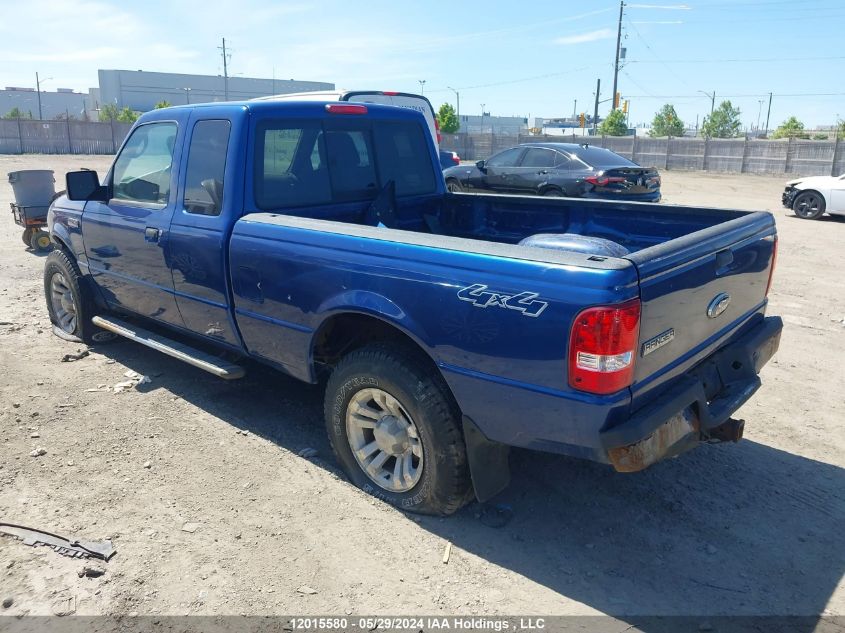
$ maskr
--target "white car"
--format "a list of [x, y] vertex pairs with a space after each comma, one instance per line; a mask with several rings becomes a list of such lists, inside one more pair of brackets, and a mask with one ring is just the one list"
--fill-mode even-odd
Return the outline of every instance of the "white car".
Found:
[[838, 177], [832, 176], [818, 176], [801, 178], [787, 182], [782, 198], [783, 206], [793, 210], [796, 216], [805, 219], [818, 219], [826, 212], [832, 215], [845, 215], [845, 174]]

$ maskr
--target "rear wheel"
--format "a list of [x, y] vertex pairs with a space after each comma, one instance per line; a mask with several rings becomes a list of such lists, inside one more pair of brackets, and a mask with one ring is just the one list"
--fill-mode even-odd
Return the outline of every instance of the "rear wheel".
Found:
[[471, 487], [465, 447], [460, 427], [460, 415], [441, 378], [412, 351], [377, 343], [355, 351], [341, 360], [328, 381], [325, 399], [325, 414], [328, 433], [336, 457], [353, 482], [365, 491], [405, 510], [422, 513], [445, 515], [455, 512], [468, 500]]
[[823, 215], [825, 210], [825, 201], [822, 195], [814, 191], [804, 191], [795, 198], [793, 205], [793, 210], [796, 215], [803, 219], [817, 219]]
[[27, 247], [31, 247], [31, 241], [34, 230], [31, 228], [26, 228], [22, 234], [22, 241]]
[[554, 188], [550, 188], [545, 190], [542, 195], [545, 197], [563, 197], [564, 195], [562, 191]]
[[462, 192], [463, 189], [459, 182], [455, 179], [448, 179], [446, 183], [447, 190], [450, 192]]

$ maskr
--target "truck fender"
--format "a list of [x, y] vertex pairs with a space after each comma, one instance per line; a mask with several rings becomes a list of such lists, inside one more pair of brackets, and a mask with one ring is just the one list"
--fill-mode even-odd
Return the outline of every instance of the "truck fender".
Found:
[[68, 231], [66, 227], [60, 223], [54, 221], [50, 227], [51, 238], [70, 255], [76, 257], [76, 255], [71, 249], [71, 239]]
[[430, 348], [426, 341], [428, 337], [423, 327], [409, 316], [407, 312], [391, 300], [375, 292], [356, 290], [340, 293], [328, 298], [317, 308], [317, 313], [323, 315], [323, 322], [336, 314], [344, 312], [361, 314], [376, 317], [396, 327], [410, 338], [433, 358]]

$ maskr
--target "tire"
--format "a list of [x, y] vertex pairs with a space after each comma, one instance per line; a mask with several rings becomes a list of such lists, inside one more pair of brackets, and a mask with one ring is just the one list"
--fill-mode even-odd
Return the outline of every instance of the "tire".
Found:
[[[447, 515], [454, 513], [471, 498], [472, 488], [458, 409], [440, 375], [425, 364], [413, 351], [394, 345], [374, 344], [352, 352], [343, 358], [332, 373], [327, 385], [325, 399], [325, 416], [328, 434], [336, 457], [354, 484], [365, 491], [403, 510], [424, 514]], [[374, 446], [373, 450], [365, 451], [361, 448]], [[367, 414], [354, 415], [356, 409]]]
[[81, 275], [75, 262], [62, 249], [55, 249], [46, 258], [44, 273], [44, 286], [46, 303], [50, 319], [63, 338], [78, 339], [89, 345], [111, 339], [114, 335], [95, 326], [91, 320], [95, 313], [95, 306], [89, 286]]
[[564, 197], [562, 190], [551, 188], [546, 190], [541, 194], [545, 197]]
[[51, 251], [53, 248], [49, 233], [41, 229], [33, 230], [30, 241], [30, 246], [35, 252], [42, 253]]
[[22, 241], [28, 248], [31, 247], [31, 240], [34, 229], [30, 228], [25, 228], [22, 234]]
[[452, 192], [463, 192], [464, 190], [460, 183], [455, 179], [448, 179], [446, 182], [447, 191]]
[[793, 211], [797, 217], [810, 220], [817, 219], [823, 215], [825, 211], [825, 199], [821, 194], [815, 191], [804, 191], [797, 196], [793, 203]]

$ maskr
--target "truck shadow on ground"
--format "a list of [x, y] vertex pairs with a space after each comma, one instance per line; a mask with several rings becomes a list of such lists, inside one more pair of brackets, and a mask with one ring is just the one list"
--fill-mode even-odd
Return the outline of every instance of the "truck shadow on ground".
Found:
[[[494, 501], [513, 517], [502, 527], [490, 527], [484, 508], [475, 502], [448, 520], [423, 516], [420, 526], [452, 542], [458, 556], [461, 549], [542, 585], [567, 598], [641, 626], [637, 618], [652, 615], [798, 615], [811, 617], [792, 623], [788, 630], [812, 630], [845, 572], [842, 526], [845, 522], [845, 469], [746, 440], [734, 445], [706, 446], [637, 474], [619, 475], [605, 466], [553, 455], [517, 450], [511, 454], [512, 485]], [[151, 389], [165, 389], [238, 428], [260, 435], [295, 453], [307, 446], [319, 450], [315, 465], [340, 473], [332, 457], [322, 418], [322, 388], [303, 384], [257, 364], [247, 364], [248, 377], [228, 383], [129, 342], [119, 342], [98, 350], [139, 372], [155, 375]]]

